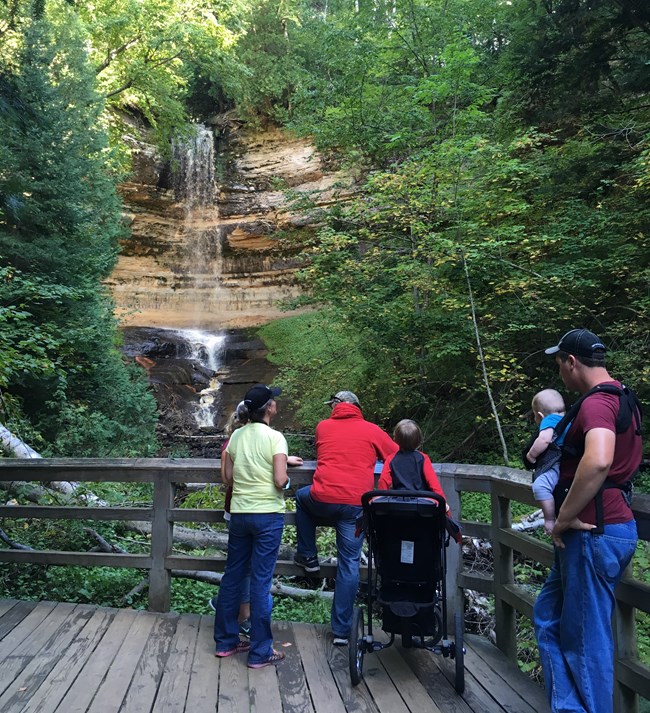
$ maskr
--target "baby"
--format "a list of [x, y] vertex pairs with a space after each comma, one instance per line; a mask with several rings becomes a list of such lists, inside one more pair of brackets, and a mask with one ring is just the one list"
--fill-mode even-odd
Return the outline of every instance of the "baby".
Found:
[[[555, 427], [561, 420], [565, 413], [565, 405], [562, 395], [554, 389], [545, 389], [536, 394], [531, 402], [536, 424], [539, 426], [539, 433], [529, 450], [527, 456], [528, 461], [536, 466], [532, 488], [535, 498], [543, 511], [545, 532], [550, 535], [555, 523], [555, 502], [553, 496], [554, 489], [559, 479], [561, 447], [568, 428], [554, 441]], [[538, 462], [543, 454], [547, 453], [548, 449], [552, 442], [558, 447], [553, 449], [554, 454], [548, 453], [549, 458], [543, 458]]]

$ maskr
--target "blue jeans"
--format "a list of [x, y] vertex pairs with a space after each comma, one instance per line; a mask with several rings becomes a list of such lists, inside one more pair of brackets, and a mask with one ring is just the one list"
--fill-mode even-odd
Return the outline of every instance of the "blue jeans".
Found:
[[297, 490], [296, 497], [297, 550], [299, 556], [317, 557], [316, 538], [316, 526], [324, 522], [333, 525], [336, 529], [337, 554], [338, 562], [334, 596], [331, 613], [331, 627], [333, 635], [347, 638], [350, 634], [353, 607], [359, 583], [359, 567], [363, 536], [355, 536], [357, 518], [362, 514], [361, 506], [320, 502], [311, 498], [311, 485]]
[[636, 523], [632, 519], [629, 523], [606, 525], [603, 535], [593, 535], [586, 531], [570, 530], [563, 534], [565, 549], [556, 548], [554, 564], [534, 606], [534, 623], [549, 702], [553, 713], [612, 713], [614, 681], [614, 649], [612, 619], [615, 603], [614, 590], [634, 553], [637, 541]]
[[233, 649], [239, 641], [238, 613], [242, 594], [242, 584], [250, 572], [250, 596], [251, 618], [249, 663], [263, 663], [273, 654], [271, 620], [272, 599], [269, 594], [280, 545], [284, 522], [284, 514], [233, 513], [230, 522], [227, 561], [217, 600], [214, 628], [214, 636], [217, 651], [227, 651]]
[[[240, 600], [241, 604], [250, 604], [250, 568], [247, 573], [242, 582]], [[226, 524], [227, 529], [229, 530], [230, 523], [227, 519]]]

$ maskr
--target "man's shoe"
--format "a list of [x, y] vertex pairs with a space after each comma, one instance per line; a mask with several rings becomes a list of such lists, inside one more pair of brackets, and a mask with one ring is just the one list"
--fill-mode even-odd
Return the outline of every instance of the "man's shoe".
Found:
[[294, 563], [304, 569], [306, 573], [311, 574], [316, 574], [320, 572], [320, 567], [319, 562], [317, 557], [307, 557], [297, 554], [294, 557]]
[[349, 638], [336, 636], [333, 639], [333, 645], [336, 646], [347, 646], [349, 642], [348, 639]]

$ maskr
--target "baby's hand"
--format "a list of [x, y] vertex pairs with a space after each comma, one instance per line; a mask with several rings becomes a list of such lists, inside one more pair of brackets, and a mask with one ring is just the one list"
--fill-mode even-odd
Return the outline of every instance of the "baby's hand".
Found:
[[298, 466], [303, 465], [303, 460], [301, 457], [295, 456], [288, 456], [287, 459], [287, 465], [292, 466]]
[[554, 527], [556, 522], [555, 518], [551, 518], [553, 519], [545, 519], [544, 522], [544, 529], [546, 534], [550, 536]]

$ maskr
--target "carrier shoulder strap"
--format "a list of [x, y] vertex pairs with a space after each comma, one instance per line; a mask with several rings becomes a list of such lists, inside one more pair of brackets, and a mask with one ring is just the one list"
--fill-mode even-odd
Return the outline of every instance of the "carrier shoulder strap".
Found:
[[575, 402], [571, 406], [563, 417], [556, 425], [554, 429], [554, 438], [559, 437], [576, 417], [584, 400], [595, 393], [603, 393], [619, 396], [619, 411], [616, 421], [616, 433], [625, 433], [629, 428], [633, 418], [635, 422], [635, 434], [641, 436], [642, 414], [642, 406], [635, 392], [624, 385], [620, 387], [610, 384], [599, 384], [594, 387], [584, 394]]
[[631, 419], [634, 418], [635, 424], [635, 434], [640, 437], [641, 431], [643, 415], [642, 405], [635, 392], [624, 385], [622, 385], [621, 407], [619, 411], [619, 416], [621, 419], [621, 430], [618, 429], [619, 424], [617, 418], [617, 432], [625, 432], [629, 427]]

